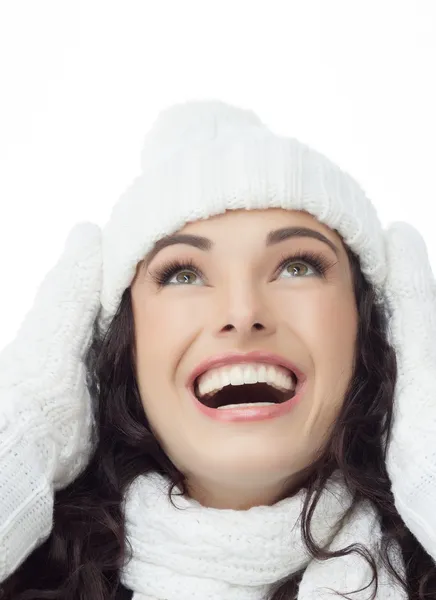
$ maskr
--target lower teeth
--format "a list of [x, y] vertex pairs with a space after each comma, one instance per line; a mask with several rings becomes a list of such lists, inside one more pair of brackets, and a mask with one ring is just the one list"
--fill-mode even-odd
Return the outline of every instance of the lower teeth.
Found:
[[219, 405], [218, 410], [232, 409], [237, 408], [237, 409], [241, 408], [252, 407], [266, 406], [275, 405], [275, 403], [271, 402], [259, 402], [255, 403], [232, 404], [220, 406]]

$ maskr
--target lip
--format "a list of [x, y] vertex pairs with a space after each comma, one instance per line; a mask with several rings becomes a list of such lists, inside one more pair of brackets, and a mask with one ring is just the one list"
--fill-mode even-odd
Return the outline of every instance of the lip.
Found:
[[[219, 355], [202, 361], [191, 374], [187, 383], [188, 390], [197, 408], [208, 417], [223, 422], [257, 421], [279, 417], [289, 412], [300, 400], [305, 387], [306, 376], [301, 369], [286, 359], [276, 354], [260, 351], [253, 351], [248, 353], [238, 353], [234, 352]], [[233, 364], [253, 363], [272, 364], [283, 367], [295, 373], [297, 377], [297, 383], [294, 396], [288, 400], [279, 404], [267, 406], [254, 406], [236, 409], [226, 409], [222, 410], [210, 408], [199, 402], [194, 392], [194, 382], [200, 375], [213, 368]]]

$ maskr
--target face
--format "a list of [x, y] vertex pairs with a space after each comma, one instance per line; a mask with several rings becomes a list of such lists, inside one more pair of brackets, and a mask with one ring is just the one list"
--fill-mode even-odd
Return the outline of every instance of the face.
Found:
[[[143, 405], [152, 430], [172, 462], [186, 475], [191, 495], [209, 506], [240, 508], [255, 504], [269, 504], [297, 479], [300, 470], [311, 464], [324, 444], [340, 409], [352, 374], [358, 321], [350, 265], [340, 236], [305, 212], [270, 209], [249, 211], [230, 211], [212, 218], [187, 224], [179, 233], [206, 238], [192, 246], [188, 241], [157, 247], [139, 264], [131, 289], [135, 330], [136, 374]], [[290, 409], [266, 418], [239, 419], [222, 417], [225, 411], [216, 408], [219, 419], [204, 413], [187, 385], [196, 369], [206, 360], [234, 353], [243, 355], [258, 351], [273, 361], [294, 365], [300, 372], [300, 388]], [[271, 233], [288, 228], [304, 228], [313, 232], [314, 237], [307, 236]], [[238, 386], [238, 402], [251, 400], [248, 384]], [[253, 359], [249, 364], [255, 367], [264, 359]], [[269, 386], [256, 385], [264, 391]], [[272, 400], [265, 391], [265, 401]]]

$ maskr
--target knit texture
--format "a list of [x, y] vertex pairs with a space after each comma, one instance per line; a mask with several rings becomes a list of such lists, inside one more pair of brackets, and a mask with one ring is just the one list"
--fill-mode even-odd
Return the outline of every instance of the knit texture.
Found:
[[[173, 497], [174, 506], [168, 499], [168, 482], [161, 476], [153, 474], [137, 478], [126, 498], [127, 536], [133, 551], [133, 558], [124, 570], [122, 578], [124, 585], [135, 592], [132, 600], [164, 599], [169, 600], [264, 600], [271, 589], [271, 585], [306, 567], [299, 591], [298, 600], [331, 598], [328, 588], [347, 593], [366, 586], [371, 582], [372, 572], [365, 560], [354, 554], [344, 558], [318, 563], [310, 560], [301, 536], [300, 517], [304, 499], [304, 491], [272, 506], [258, 506], [245, 511], [210, 509], [193, 500], [178, 496]], [[337, 529], [339, 520], [351, 503], [351, 496], [343, 491], [343, 484], [337, 473], [325, 490], [314, 514], [313, 523], [314, 539], [321, 544], [326, 544]], [[363, 505], [356, 511], [331, 545], [332, 549], [342, 548], [353, 543], [363, 543], [377, 557], [380, 526], [378, 517], [369, 505]], [[398, 600], [407, 598], [380, 565], [378, 600]], [[368, 599], [368, 589], [352, 597], [358, 600]], [[402, 570], [397, 552], [392, 552], [392, 561]]]
[[99, 292], [101, 285], [101, 232], [95, 224], [78, 224], [70, 233], [62, 256], [41, 284], [31, 310], [26, 316], [15, 339], [0, 352], [0, 581], [6, 578], [40, 542], [47, 538], [52, 528], [54, 490], [65, 487], [74, 480], [87, 463], [92, 447], [93, 412], [85, 375], [83, 357], [92, 335], [92, 326], [99, 309]]
[[421, 235], [411, 226], [405, 223], [395, 223], [386, 231], [386, 240], [388, 275], [386, 286], [386, 301], [391, 310], [390, 327], [390, 340], [396, 352], [398, 364], [398, 373], [394, 409], [394, 421], [391, 441], [387, 457], [387, 465], [392, 484], [396, 507], [406, 524], [431, 556], [436, 560], [436, 448], [436, 281], [430, 265], [425, 243]]
[[142, 172], [117, 202], [103, 231], [103, 277], [101, 326], [105, 329], [118, 308], [122, 294], [134, 277], [137, 264], [159, 239], [174, 232], [188, 222], [223, 213], [227, 210], [281, 208], [307, 211], [323, 223], [339, 232], [352, 250], [359, 254], [364, 272], [380, 294], [386, 277], [386, 264], [382, 230], [376, 211], [359, 185], [325, 157], [294, 139], [274, 135], [250, 112], [219, 102], [191, 102], [168, 109], [161, 114], [146, 138], [142, 159]]
[[[93, 224], [82, 224], [74, 228], [61, 258], [44, 280], [15, 340], [0, 353], [0, 581], [4, 580], [49, 535], [52, 525], [54, 491], [70, 484], [88, 462], [93, 446], [93, 410], [86, 383], [83, 359], [97, 317], [105, 328], [118, 307], [122, 292], [131, 283], [138, 263], [155, 241], [193, 220], [221, 213], [227, 209], [280, 207], [305, 210], [339, 233], [360, 258], [364, 272], [390, 310], [390, 337], [398, 357], [399, 370], [392, 438], [386, 458], [396, 505], [406, 524], [430, 555], [436, 560], [436, 286], [422, 238], [412, 227], [400, 223], [383, 232], [372, 205], [354, 180], [317, 153], [296, 141], [273, 135], [253, 113], [215, 102], [185, 104], [163, 112], [153, 127], [144, 145], [142, 174], [119, 200], [103, 233]], [[162, 495], [153, 505], [147, 504], [148, 478], [135, 481], [136, 499], [128, 502], [129, 534], [136, 552], [125, 573], [126, 582], [133, 578], [136, 600], [149, 597], [171, 600], [173, 591], [160, 588], [166, 580], [183, 581], [185, 597], [191, 598], [206, 579], [210, 584], [202, 598], [258, 598], [273, 578], [289, 572], [302, 560], [297, 539], [291, 539], [296, 555], [289, 552], [288, 530], [298, 515], [298, 499], [233, 515], [201, 511], [189, 501], [187, 513], [171, 512]], [[308, 563], [300, 590], [300, 598], [322, 598], [319, 586], [359, 587], [354, 580], [364, 567], [344, 557], [321, 565]], [[365, 510], [334, 540], [340, 547], [361, 540], [376, 549], [380, 534], [376, 516]], [[202, 536], [203, 557], [190, 554], [203, 530], [195, 525], [197, 517], [210, 534]], [[243, 562], [226, 563], [231, 540]], [[162, 577], [165, 557], [169, 556], [176, 568]], [[263, 552], [264, 545], [277, 560], [275, 568]], [[380, 593], [398, 594], [390, 581]], [[245, 559], [250, 577], [241, 579]], [[187, 579], [189, 562], [192, 567], [192, 587]], [[346, 490], [342, 489], [338, 499], [346, 504]], [[142, 520], [142, 510], [147, 511], [147, 530]], [[166, 552], [158, 556], [159, 539]], [[206, 572], [202, 566], [205, 557], [210, 557]], [[248, 559], [253, 555], [259, 559], [256, 565]], [[231, 596], [235, 589], [241, 589], [240, 596]]]

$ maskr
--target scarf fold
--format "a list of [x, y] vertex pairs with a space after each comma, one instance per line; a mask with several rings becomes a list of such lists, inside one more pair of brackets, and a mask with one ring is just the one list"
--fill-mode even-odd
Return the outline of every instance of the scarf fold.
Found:
[[[304, 568], [298, 596], [299, 600], [322, 600], [333, 597], [330, 590], [349, 593], [370, 583], [373, 574], [367, 562], [356, 553], [324, 561], [315, 561], [310, 558], [301, 536], [300, 517], [305, 495], [305, 490], [272, 506], [258, 506], [244, 511], [212, 509], [204, 507], [192, 499], [173, 493], [173, 505], [168, 498], [169, 481], [165, 478], [154, 473], [138, 477], [131, 486], [126, 496], [126, 534], [132, 550], [132, 558], [123, 569], [122, 581], [125, 586], [134, 591], [133, 600], [266, 600], [273, 584]], [[312, 523], [313, 537], [318, 544], [330, 544], [328, 549], [337, 550], [355, 543], [363, 544], [377, 560], [381, 534], [379, 517], [369, 503], [360, 505], [340, 528], [340, 521], [351, 504], [351, 497], [341, 482], [339, 474], [335, 474], [324, 491], [317, 506]], [[406, 600], [406, 595], [382, 565], [378, 564], [379, 585], [376, 598], [380, 600]], [[355, 600], [368, 600], [375, 587], [371, 586], [357, 594], [350, 596]], [[402, 569], [399, 552], [396, 546], [390, 553], [391, 561]]]

